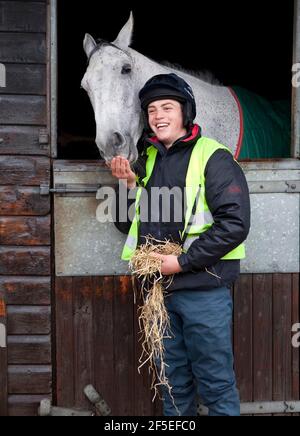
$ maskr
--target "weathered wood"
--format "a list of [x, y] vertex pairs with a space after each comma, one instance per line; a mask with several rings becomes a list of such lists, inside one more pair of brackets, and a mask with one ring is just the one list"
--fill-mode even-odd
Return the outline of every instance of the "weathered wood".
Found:
[[114, 363], [115, 359], [114, 354], [115, 349], [113, 340], [114, 332], [114, 315], [113, 304], [114, 286], [113, 277], [100, 277], [94, 279], [95, 292], [93, 306], [94, 320], [98, 322], [94, 322], [94, 353], [97, 364], [95, 368], [95, 387], [105, 400], [111, 409], [114, 410], [115, 404], [118, 400], [114, 394], [115, 388]]
[[39, 137], [40, 127], [28, 126], [0, 126], [0, 137], [3, 141], [0, 145], [0, 154], [19, 155], [49, 155], [49, 145], [45, 148], [40, 146], [39, 141]]
[[6, 64], [6, 88], [0, 88], [0, 94], [20, 94], [27, 95], [25, 94], [46, 95], [46, 66], [42, 65], [11, 64]]
[[8, 386], [9, 394], [39, 394], [43, 393], [47, 394], [51, 393], [51, 387], [52, 375], [51, 366], [37, 366], [33, 365], [27, 366], [13, 366], [8, 367]]
[[0, 218], [0, 245], [28, 246], [43, 245], [50, 245], [51, 219], [50, 215], [45, 217], [34, 217]]
[[133, 408], [134, 402], [134, 391], [133, 387], [136, 376], [133, 372], [134, 368], [134, 332], [133, 303], [134, 299], [130, 284], [130, 277], [114, 277], [114, 335], [113, 339], [115, 347], [115, 377], [118, 382], [115, 386], [115, 395], [119, 399], [112, 413], [116, 416], [129, 416], [134, 412]]
[[239, 389], [242, 401], [253, 401], [253, 386], [252, 382], [253, 378], [253, 367], [252, 363], [253, 355], [253, 348], [252, 331], [253, 327], [252, 318], [253, 303], [252, 294], [252, 275], [244, 274], [240, 276], [234, 290], [234, 305], [235, 309], [234, 314], [234, 343], [235, 367]]
[[254, 275], [253, 278], [253, 358], [253, 383], [254, 401], [270, 401], [272, 398], [272, 346], [273, 342], [272, 337], [272, 274], [267, 275]]
[[[56, 355], [57, 377], [56, 386], [57, 404], [60, 406], [69, 407], [73, 407], [75, 399], [75, 381], [73, 360], [75, 351], [74, 346], [73, 311], [73, 294], [72, 277], [56, 277], [56, 307]], [[95, 342], [95, 347], [100, 341], [100, 335], [99, 340]], [[98, 318], [94, 325], [98, 324], [99, 319]], [[69, 355], [68, 359], [64, 358]], [[97, 361], [97, 366], [100, 364]]]
[[36, 187], [0, 186], [0, 216], [37, 216], [42, 216], [50, 214], [50, 196], [40, 196], [40, 189]]
[[49, 335], [47, 336], [8, 336], [8, 364], [13, 365], [35, 364], [39, 365], [44, 364], [51, 364], [51, 340]]
[[[140, 347], [136, 311], [133, 303], [131, 285], [128, 277], [93, 277], [86, 278], [56, 277], [57, 373], [58, 399], [59, 405], [70, 407], [87, 407], [81, 393], [85, 383], [90, 377], [96, 388], [111, 408], [114, 415], [162, 416], [161, 401], [151, 402], [152, 394], [149, 388], [149, 375], [145, 367], [139, 375], [137, 370]], [[292, 311], [291, 300], [285, 300], [285, 289], [291, 288], [291, 275], [287, 274], [285, 278], [274, 276], [274, 285], [271, 275], [242, 275], [235, 287], [234, 298], [235, 317], [234, 333], [235, 365], [242, 401], [253, 401], [257, 400], [273, 401], [273, 393], [286, 382], [287, 387], [280, 400], [285, 400], [294, 382], [295, 395], [298, 395], [299, 371], [296, 367], [298, 360], [298, 349], [292, 362], [291, 337], [291, 322], [298, 317], [299, 302], [295, 296], [296, 308]], [[279, 324], [277, 335], [273, 336], [273, 317], [274, 325]], [[298, 291], [296, 280], [294, 284], [295, 295]], [[69, 360], [64, 359], [66, 354], [73, 357]], [[272, 286], [278, 289], [278, 293], [272, 291]], [[273, 369], [273, 358], [277, 365]], [[283, 336], [280, 344], [279, 333]], [[290, 354], [287, 359], [283, 354]], [[79, 352], [82, 356], [74, 356]], [[279, 380], [279, 376], [283, 378], [283, 382]]]
[[290, 399], [292, 394], [292, 379], [291, 375], [292, 363], [291, 357], [292, 355], [291, 332], [292, 320], [291, 316], [292, 310], [291, 304], [292, 288], [291, 274], [273, 274], [273, 339], [274, 343], [273, 350], [273, 399], [274, 401], [286, 399]]
[[45, 3], [39, 3], [27, 1], [0, 1], [0, 31], [7, 31], [14, 32], [12, 31], [25, 32], [46, 32], [46, 7]]
[[46, 306], [47, 307], [31, 306], [8, 306], [8, 316], [7, 329], [8, 335], [46, 335], [50, 334], [51, 330], [51, 308]]
[[4, 156], [0, 156], [0, 185], [10, 185], [35, 186], [39, 186], [42, 184], [50, 183], [50, 160], [45, 157], [24, 157]]
[[42, 395], [9, 395], [8, 400], [8, 416], [38, 416], [38, 408], [42, 400], [46, 398], [51, 399], [51, 397], [47, 394]]
[[73, 279], [73, 310], [75, 349], [76, 351], [74, 355], [74, 368], [76, 380], [78, 387], [75, 391], [75, 407], [79, 407], [82, 405], [84, 409], [88, 406], [88, 402], [84, 394], [83, 390], [86, 385], [90, 384], [93, 378], [94, 366], [95, 363], [93, 349], [93, 320], [92, 311], [93, 289], [91, 277], [83, 278], [78, 277]]
[[51, 277], [0, 277], [0, 291], [3, 290], [6, 294], [6, 300], [8, 305], [27, 305], [30, 301], [30, 304], [35, 305], [50, 305], [51, 301]]
[[0, 275], [33, 275], [46, 276], [50, 275], [50, 248], [46, 247], [31, 247], [26, 248], [2, 247], [0, 245]]
[[42, 96], [4, 95], [0, 95], [0, 116], [1, 124], [24, 125], [39, 125], [43, 126], [47, 124], [46, 115], [46, 97]]
[[7, 416], [7, 398], [8, 390], [7, 367], [7, 343], [6, 339], [7, 335], [6, 331], [7, 327], [7, 316], [6, 299], [6, 295], [4, 290], [0, 288], [0, 416]]
[[46, 38], [45, 34], [39, 33], [6, 33], [4, 32], [0, 34], [0, 59], [2, 63], [10, 62], [11, 63], [33, 63], [46, 64]]

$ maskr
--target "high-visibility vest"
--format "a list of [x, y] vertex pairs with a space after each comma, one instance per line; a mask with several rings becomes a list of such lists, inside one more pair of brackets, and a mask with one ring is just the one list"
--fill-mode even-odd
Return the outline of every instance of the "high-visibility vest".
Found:
[[[186, 177], [186, 210], [184, 230], [181, 234], [181, 238], [183, 242], [183, 252], [187, 252], [192, 243], [197, 240], [200, 234], [208, 230], [214, 223], [213, 217], [206, 202], [205, 189], [205, 171], [206, 165], [211, 156], [218, 150], [221, 149], [231, 152], [229, 148], [220, 144], [214, 140], [202, 136], [197, 142], [194, 147], [190, 160]], [[155, 164], [158, 150], [152, 145], [147, 148], [146, 176], [142, 181], [141, 185], [137, 191], [135, 205], [135, 214], [122, 254], [122, 259], [128, 261], [131, 259], [137, 247], [139, 234], [140, 210], [140, 201], [143, 189], [147, 184], [152, 174]], [[224, 256], [221, 260], [235, 260], [245, 258], [245, 246], [242, 244]]]

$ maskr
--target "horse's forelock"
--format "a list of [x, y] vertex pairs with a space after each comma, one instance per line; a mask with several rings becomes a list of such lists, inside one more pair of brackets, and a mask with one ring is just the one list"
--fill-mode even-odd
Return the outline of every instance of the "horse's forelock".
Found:
[[124, 53], [126, 53], [122, 49], [118, 47], [114, 44], [108, 41], [102, 39], [98, 39], [96, 40], [97, 44], [91, 52], [88, 58], [88, 64], [89, 64], [92, 57], [92, 56], [102, 48], [106, 46], [110, 46], [115, 48], [119, 50]]

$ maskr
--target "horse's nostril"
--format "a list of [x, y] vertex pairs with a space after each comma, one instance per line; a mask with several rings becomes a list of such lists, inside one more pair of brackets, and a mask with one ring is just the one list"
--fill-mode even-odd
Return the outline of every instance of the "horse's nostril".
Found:
[[123, 147], [126, 143], [126, 139], [125, 138], [121, 133], [117, 132], [115, 132], [113, 136], [114, 138], [114, 147], [119, 148]]

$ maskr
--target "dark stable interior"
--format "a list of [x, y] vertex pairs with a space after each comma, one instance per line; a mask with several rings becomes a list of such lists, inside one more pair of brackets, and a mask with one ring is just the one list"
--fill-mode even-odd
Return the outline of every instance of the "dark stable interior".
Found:
[[157, 61], [168, 61], [188, 69], [210, 71], [225, 85], [240, 85], [270, 99], [291, 99], [291, 92], [293, 41], [293, 0], [274, 2], [253, 1], [249, 2], [187, 2], [180, 4], [168, 2], [141, 2], [137, 5], [124, 1], [117, 4], [92, 0], [85, 0], [85, 3], [58, 1], [58, 159], [100, 159], [95, 140], [95, 124], [93, 111], [87, 95], [79, 86], [87, 65], [86, 56], [82, 47], [85, 33], [90, 33], [93, 37], [113, 41], [129, 17], [130, 10], [133, 11], [135, 23], [132, 48]]

